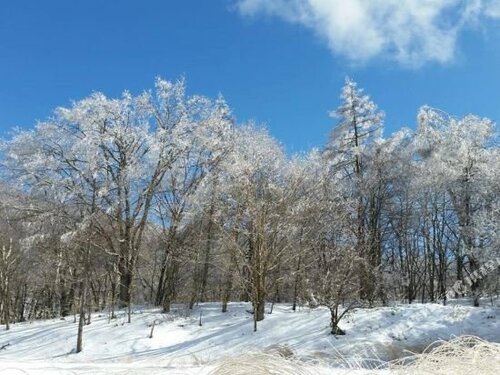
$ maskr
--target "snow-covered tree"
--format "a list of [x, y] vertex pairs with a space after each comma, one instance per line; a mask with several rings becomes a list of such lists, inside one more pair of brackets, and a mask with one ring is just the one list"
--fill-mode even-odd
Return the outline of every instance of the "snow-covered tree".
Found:
[[[99, 93], [74, 103], [70, 108], [58, 108], [53, 118], [38, 124], [34, 130], [21, 131], [4, 145], [6, 164], [23, 189], [37, 195], [43, 195], [59, 204], [73, 207], [78, 211], [79, 232], [86, 233], [87, 243], [79, 245], [85, 253], [84, 272], [88, 276], [91, 248], [96, 246], [96, 234], [102, 238], [99, 248], [114, 257], [119, 278], [119, 299], [124, 306], [130, 306], [134, 274], [141, 247], [143, 235], [155, 197], [159, 191], [166, 174], [181, 168], [183, 158], [195, 158], [209, 164], [219, 158], [221, 137], [214, 136], [226, 131], [228, 126], [226, 119], [227, 107], [221, 100], [214, 104], [202, 96], [186, 97], [184, 81], [173, 82], [157, 79], [154, 90], [133, 96], [126, 91], [120, 99], [111, 99]], [[83, 287], [85, 296], [88, 282]]]
[[[489, 146], [493, 132], [493, 121], [473, 115], [468, 115], [462, 118], [455, 118], [443, 112], [424, 106], [419, 113], [419, 120], [418, 137], [419, 147], [426, 163], [426, 171], [433, 178], [433, 182], [441, 181], [445, 192], [449, 196], [451, 204], [457, 219], [458, 228], [456, 234], [459, 240], [459, 245], [456, 250], [457, 280], [464, 280], [464, 272], [472, 273], [478, 270], [482, 257], [482, 240], [477, 237], [477, 215], [489, 206], [494, 195], [484, 193], [491, 185], [491, 181], [487, 178], [488, 170], [494, 168], [494, 160], [491, 156], [493, 152]], [[478, 303], [478, 293], [479, 282], [474, 282], [472, 287], [476, 297], [474, 304]]]
[[288, 161], [280, 145], [263, 130], [252, 126], [235, 129], [232, 152], [221, 166], [224, 170], [220, 182], [225, 188], [221, 195], [225, 219], [222, 224], [223, 228], [228, 229], [224, 239], [235, 257], [239, 273], [253, 305], [255, 326], [257, 329], [257, 322], [264, 319], [265, 302], [269, 292], [270, 273], [289, 258], [292, 243], [289, 238], [293, 205], [297, 190], [289, 178], [288, 171]]
[[371, 246], [370, 241], [374, 242], [375, 238], [366, 238], [370, 235], [376, 236], [379, 210], [372, 209], [379, 203], [373, 189], [369, 189], [366, 180], [369, 170], [369, 159], [374, 151], [372, 147], [381, 137], [384, 114], [380, 111], [375, 103], [359, 89], [354, 81], [347, 78], [341, 94], [341, 105], [330, 115], [338, 120], [338, 124], [333, 128], [325, 152], [334, 175], [343, 176], [351, 185], [351, 191], [356, 197], [356, 206], [355, 228], [357, 241], [356, 246], [360, 256], [368, 260], [367, 267], [360, 268], [360, 282], [362, 286], [360, 293], [365, 299], [371, 299], [375, 289], [375, 282], [371, 276], [374, 268], [378, 266], [379, 255], [370, 252], [379, 252], [380, 246]]
[[363, 89], [358, 88], [357, 83], [347, 77], [340, 97], [342, 102], [340, 106], [330, 114], [332, 118], [338, 119], [338, 122], [331, 132], [329, 141], [326, 148], [328, 154], [336, 168], [345, 167], [344, 171], [350, 175], [353, 173], [359, 178], [363, 173], [363, 155], [366, 151], [369, 145], [380, 138], [382, 134], [382, 126], [384, 117], [384, 113], [380, 111], [375, 103], [368, 96], [364, 94]]
[[200, 301], [221, 301], [223, 313], [232, 299], [251, 302], [255, 328], [264, 317], [266, 303], [289, 301], [294, 310], [305, 302], [330, 309], [332, 334], [343, 333], [338, 323], [350, 308], [360, 302], [384, 304], [391, 300], [444, 301], [456, 279], [469, 283], [476, 301], [481, 294], [498, 292], [498, 270], [491, 270], [498, 256], [500, 156], [494, 125], [490, 120], [471, 115], [459, 119], [425, 106], [419, 113], [416, 132], [404, 129], [384, 139], [381, 135], [383, 114], [352, 80], [346, 80], [338, 109], [331, 114], [339, 120], [324, 149], [289, 156], [265, 129], [250, 125], [237, 126], [225, 99], [186, 95], [185, 82], [156, 79], [154, 89], [136, 95], [126, 92], [117, 99], [97, 93], [55, 111], [53, 116], [32, 129], [16, 131], [12, 138], [0, 143], [0, 324], [32, 319], [79, 316], [77, 350], [82, 350], [84, 325], [91, 323], [91, 311], [109, 309], [109, 319], [116, 317], [115, 305], [128, 308], [130, 320], [132, 303], [161, 305], [167, 314], [172, 303], [183, 303], [192, 308]]

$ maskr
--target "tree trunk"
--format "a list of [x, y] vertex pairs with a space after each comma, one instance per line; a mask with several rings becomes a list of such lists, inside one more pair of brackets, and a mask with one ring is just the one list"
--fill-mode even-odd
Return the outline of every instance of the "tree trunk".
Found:
[[61, 282], [61, 291], [60, 298], [61, 312], [61, 316], [64, 317], [69, 316], [71, 313], [74, 296], [74, 281], [71, 281], [69, 288], [67, 291], [66, 282], [66, 278], [62, 275]]
[[178, 269], [178, 261], [172, 260], [170, 263], [166, 273], [165, 279], [164, 298], [162, 303], [164, 312], [170, 312], [171, 304], [175, 299], [176, 295], [176, 285]]
[[296, 307], [298, 298], [298, 294], [300, 279], [301, 258], [301, 256], [300, 255], [298, 259], [297, 265], [294, 283], [294, 288], [293, 301], [292, 310], [295, 311], [296, 311]]
[[226, 280], [224, 284], [224, 286], [222, 298], [222, 313], [228, 312], [227, 311], [227, 309], [231, 294], [233, 281], [233, 276], [232, 272], [228, 272], [226, 275]]
[[125, 259], [121, 257], [119, 263], [118, 267], [119, 273], [119, 295], [120, 307], [126, 307], [130, 304], [131, 300], [131, 295], [130, 291], [132, 282], [132, 272], [129, 262]]
[[4, 299], [4, 312], [5, 328], [6, 330], [10, 330], [10, 295], [9, 291], [8, 278], [7, 281]]
[[203, 267], [201, 277], [200, 294], [200, 301], [206, 301], [206, 287], [207, 287], [209, 271], [211, 250], [213, 238], [213, 217], [215, 209], [215, 201], [213, 196], [212, 201], [210, 206], [208, 219], [207, 230], [207, 234], [205, 250]]
[[78, 330], [77, 334], [77, 338], [76, 353], [80, 353], [83, 349], [83, 329], [85, 322], [85, 307], [86, 285], [86, 281], [82, 281], [81, 284], [80, 290], [79, 313]]
[[[229, 300], [230, 300], [233, 287], [233, 277], [234, 271], [237, 267], [237, 263], [235, 251], [234, 249], [230, 249], [230, 265], [226, 270], [225, 281], [223, 290], [222, 301], [222, 311], [223, 313], [227, 312], [227, 308]], [[237, 231], [235, 231], [234, 238], [235, 243], [237, 243], [239, 235]]]
[[253, 304], [254, 325], [254, 332], [258, 331], [257, 330], [257, 323], [260, 321], [264, 320], [265, 306], [265, 301], [263, 300], [255, 300]]
[[331, 318], [330, 327], [331, 325], [331, 334], [334, 335], [345, 335], [345, 332], [338, 326], [339, 322], [338, 313], [338, 306], [334, 308], [330, 308]]

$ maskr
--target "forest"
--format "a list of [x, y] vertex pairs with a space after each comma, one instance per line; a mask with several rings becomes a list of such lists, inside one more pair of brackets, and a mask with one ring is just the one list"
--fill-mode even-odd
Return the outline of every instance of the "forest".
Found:
[[224, 98], [187, 94], [185, 80], [170, 81], [157, 78], [152, 89], [135, 96], [127, 91], [117, 99], [97, 93], [54, 111], [52, 116], [32, 127], [14, 130], [0, 145], [0, 322], [7, 330], [12, 323], [65, 316], [76, 321], [77, 352], [81, 351], [85, 328], [91, 321], [91, 312], [106, 311], [112, 319], [119, 309], [131, 310], [136, 305], [159, 306], [167, 314], [175, 303], [192, 308], [201, 302], [218, 302], [222, 312], [230, 312], [229, 301], [251, 302], [255, 330], [275, 303], [286, 302], [294, 306], [325, 307], [330, 311], [332, 335], [345, 334], [338, 324], [351, 308], [387, 305], [390, 301], [447, 303], [450, 299], [467, 296], [477, 306], [482, 298], [500, 294], [500, 151], [494, 121], [472, 114], [460, 118], [426, 105], [419, 109], [414, 130], [404, 128], [385, 137], [383, 112], [353, 80], [347, 78], [339, 99], [332, 98], [331, 131], [324, 144], [307, 152], [292, 155], [259, 124], [238, 124]]

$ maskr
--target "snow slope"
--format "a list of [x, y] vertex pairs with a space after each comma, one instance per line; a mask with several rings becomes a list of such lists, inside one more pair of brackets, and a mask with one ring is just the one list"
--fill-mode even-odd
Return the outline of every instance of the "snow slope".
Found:
[[[0, 347], [8, 343], [7, 347], [0, 351], [0, 375], [13, 372], [15, 367], [31, 374], [54, 373], [93, 373], [153, 374], [157, 373], [180, 374], [207, 374], [220, 360], [250, 352], [271, 352], [279, 345], [285, 346], [301, 361], [321, 361], [323, 368], [356, 365], [369, 367], [406, 355], [408, 351], [421, 352], [425, 347], [436, 340], [462, 335], [475, 335], [494, 342], [500, 342], [500, 308], [489, 306], [477, 308], [462, 305], [444, 306], [437, 304], [417, 304], [354, 310], [340, 323], [348, 335], [335, 337], [329, 334], [329, 312], [325, 309], [303, 309], [294, 313], [289, 305], [277, 305], [259, 326], [258, 332], [253, 332], [252, 317], [248, 312], [250, 305], [245, 303], [231, 303], [227, 314], [221, 313], [219, 304], [207, 303], [197, 307], [191, 312], [180, 306], [168, 315], [154, 309], [135, 309], [131, 324], [127, 324], [125, 311], [109, 323], [106, 314], [94, 314], [92, 323], [84, 328], [84, 352], [77, 354], [71, 354], [75, 346], [77, 326], [72, 319], [39, 321], [13, 324], [10, 331], [0, 331]], [[156, 321], [153, 338], [149, 338], [151, 324]], [[202, 316], [202, 326], [198, 326], [200, 312]]]

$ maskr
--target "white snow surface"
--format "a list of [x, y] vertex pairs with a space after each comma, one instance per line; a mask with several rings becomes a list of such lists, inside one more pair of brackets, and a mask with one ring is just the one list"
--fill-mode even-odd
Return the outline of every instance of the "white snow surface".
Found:
[[[202, 303], [192, 311], [177, 305], [170, 314], [163, 314], [160, 310], [136, 307], [132, 316], [132, 323], [128, 324], [126, 312], [119, 312], [118, 317], [109, 322], [106, 312], [93, 314], [91, 325], [84, 326], [84, 351], [74, 355], [77, 326], [73, 321], [73, 317], [13, 324], [10, 331], [0, 331], [0, 347], [10, 344], [0, 351], [0, 375], [11, 374], [207, 374], [222, 360], [243, 354], [272, 351], [277, 345], [286, 347], [293, 352], [295, 359], [316, 367], [316, 373], [340, 374], [347, 373], [346, 367], [361, 367], [372, 368], [385, 362], [408, 355], [412, 352], [421, 352], [431, 343], [439, 339], [445, 340], [462, 335], [474, 335], [493, 342], [500, 342], [500, 307], [485, 303], [479, 309], [456, 301], [453, 305], [443, 306], [439, 304], [415, 304], [352, 310], [340, 325], [347, 335], [334, 337], [329, 332], [329, 310], [321, 308], [315, 309], [303, 308], [295, 312], [286, 304], [275, 305], [272, 314], [266, 314], [265, 320], [259, 323], [258, 332], [253, 332], [253, 322], [249, 303], [230, 303], [228, 313], [221, 313], [219, 303]], [[151, 325], [156, 321], [153, 338], [149, 338]], [[202, 326], [198, 326], [200, 313], [202, 314]]]

